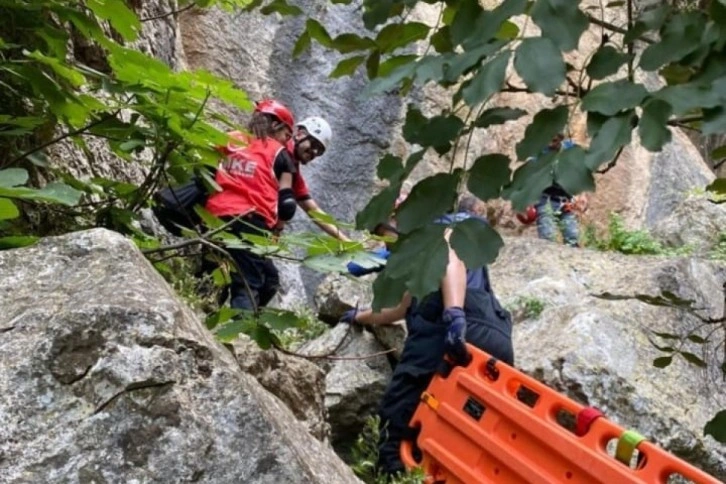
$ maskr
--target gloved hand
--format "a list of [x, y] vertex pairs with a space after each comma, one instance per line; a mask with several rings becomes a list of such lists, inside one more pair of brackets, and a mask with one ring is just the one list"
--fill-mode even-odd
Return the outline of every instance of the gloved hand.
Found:
[[472, 358], [466, 346], [466, 329], [467, 323], [463, 309], [459, 307], [446, 308], [443, 312], [443, 322], [449, 326], [445, 338], [445, 352], [456, 365], [467, 365]]
[[356, 317], [358, 312], [357, 308], [353, 308], [344, 312], [339, 321], [341, 323], [351, 324], [355, 324], [356, 322]]

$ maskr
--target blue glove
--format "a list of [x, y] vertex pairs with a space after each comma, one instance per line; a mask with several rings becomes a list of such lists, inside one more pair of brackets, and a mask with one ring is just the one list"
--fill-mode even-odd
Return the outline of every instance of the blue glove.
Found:
[[[358, 277], [372, 273], [376, 272], [380, 272], [385, 267], [383, 264], [372, 267], [366, 268], [360, 265], [355, 262], [351, 261], [347, 265], [348, 272], [353, 276]], [[385, 248], [380, 248], [367, 252], [371, 255], [385, 260], [389, 258], [390, 252]]]
[[340, 317], [339, 322], [342, 323], [350, 324], [354, 324], [356, 323], [356, 319], [357, 313], [358, 312], [357, 308], [353, 308], [344, 312], [342, 316]]
[[443, 312], [443, 322], [449, 326], [445, 338], [445, 353], [450, 357], [454, 364], [466, 366], [471, 361], [471, 356], [466, 346], [466, 331], [467, 323], [464, 310], [459, 307], [446, 308]]

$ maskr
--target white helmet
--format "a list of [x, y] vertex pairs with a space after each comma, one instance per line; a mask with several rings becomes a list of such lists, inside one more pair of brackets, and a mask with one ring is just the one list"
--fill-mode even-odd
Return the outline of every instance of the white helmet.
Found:
[[296, 125], [306, 129], [309, 135], [313, 137], [322, 144], [323, 148], [327, 149], [332, 139], [332, 131], [330, 126], [326, 120], [320, 117], [313, 116], [304, 119]]

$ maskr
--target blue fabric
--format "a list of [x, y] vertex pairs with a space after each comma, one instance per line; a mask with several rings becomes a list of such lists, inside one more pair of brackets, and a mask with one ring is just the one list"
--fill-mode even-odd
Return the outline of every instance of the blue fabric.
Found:
[[[356, 277], [358, 277], [372, 273], [382, 271], [385, 266], [383, 264], [369, 268], [366, 268], [352, 261], [347, 264], [347, 269], [350, 274]], [[387, 260], [390, 255], [390, 251], [384, 247], [369, 251], [369, 253], [382, 259]]]

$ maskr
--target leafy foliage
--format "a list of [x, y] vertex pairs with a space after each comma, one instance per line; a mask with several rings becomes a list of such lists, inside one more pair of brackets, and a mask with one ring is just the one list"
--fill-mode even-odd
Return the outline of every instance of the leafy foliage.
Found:
[[587, 227], [584, 242], [587, 247], [605, 251], [615, 251], [631, 255], [656, 255], [669, 256], [688, 255], [692, 250], [691, 246], [675, 247], [666, 247], [660, 242], [653, 238], [647, 230], [628, 230], [625, 226], [623, 218], [612, 212], [609, 217], [608, 230], [607, 234], [601, 238], [597, 236], [593, 227]]

